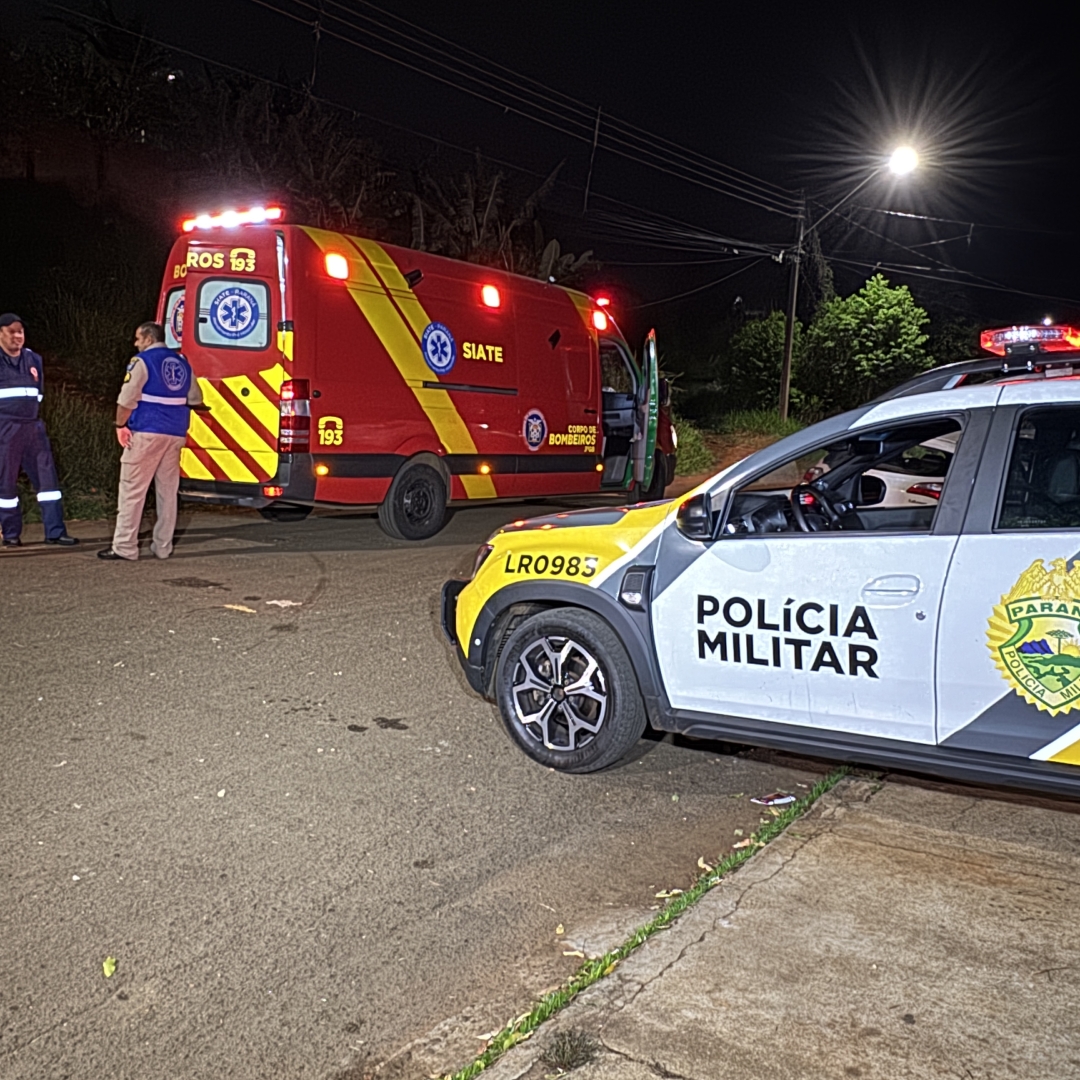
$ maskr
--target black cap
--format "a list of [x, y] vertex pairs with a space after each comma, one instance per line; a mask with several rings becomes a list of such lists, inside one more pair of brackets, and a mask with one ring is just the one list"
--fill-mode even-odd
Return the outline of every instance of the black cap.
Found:
[[9, 312], [0, 315], [0, 329], [11, 325], [17, 323], [25, 325], [24, 321], [19, 315]]

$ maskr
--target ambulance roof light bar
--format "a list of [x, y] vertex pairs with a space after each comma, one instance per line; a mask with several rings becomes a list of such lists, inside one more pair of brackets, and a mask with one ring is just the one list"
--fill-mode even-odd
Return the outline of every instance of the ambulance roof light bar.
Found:
[[980, 348], [998, 356], [1009, 356], [1021, 354], [1058, 352], [1080, 350], [1080, 329], [1067, 325], [1044, 325], [1017, 326], [983, 331], [980, 336]]
[[218, 228], [233, 228], [248, 224], [263, 224], [268, 221], [277, 221], [283, 217], [283, 208], [276, 206], [258, 206], [242, 211], [228, 210], [216, 215], [202, 214], [186, 219], [182, 223], [182, 231], [186, 233], [196, 230], [206, 230]]

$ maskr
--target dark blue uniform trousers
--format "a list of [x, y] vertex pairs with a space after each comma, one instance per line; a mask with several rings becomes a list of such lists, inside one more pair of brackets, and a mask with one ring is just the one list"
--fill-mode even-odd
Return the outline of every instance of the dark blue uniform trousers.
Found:
[[0, 419], [0, 528], [5, 539], [19, 538], [22, 530], [22, 514], [18, 499], [17, 481], [20, 471], [24, 471], [37, 495], [47, 539], [62, 536], [65, 532], [61, 495], [53, 455], [44, 424], [42, 420], [20, 421]]

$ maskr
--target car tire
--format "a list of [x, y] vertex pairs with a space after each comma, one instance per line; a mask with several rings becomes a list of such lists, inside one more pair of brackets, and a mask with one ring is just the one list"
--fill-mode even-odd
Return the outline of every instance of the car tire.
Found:
[[567, 773], [589, 773], [611, 766], [625, 756], [639, 740], [646, 727], [646, 713], [631, 661], [613, 629], [594, 613], [574, 608], [559, 608], [534, 614], [514, 629], [501, 651], [495, 677], [496, 696], [502, 720], [511, 739], [536, 763]]
[[384, 500], [378, 508], [378, 521], [384, 531], [393, 538], [413, 541], [426, 539], [438, 533], [447, 520], [447, 487], [441, 473], [432, 466], [417, 462], [403, 467], [395, 477]]
[[267, 520], [280, 523], [297, 522], [305, 520], [311, 513], [313, 507], [287, 504], [270, 504], [259, 509], [260, 515]]

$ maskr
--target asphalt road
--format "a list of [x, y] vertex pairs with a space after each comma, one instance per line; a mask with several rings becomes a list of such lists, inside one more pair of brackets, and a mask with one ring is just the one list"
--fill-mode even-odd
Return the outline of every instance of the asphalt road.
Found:
[[542, 507], [462, 511], [435, 540], [411, 546], [388, 540], [370, 517], [331, 514], [284, 526], [244, 513], [183, 513], [177, 551], [169, 562], [102, 563], [94, 555], [111, 538], [108, 522], [76, 524], [84, 546], [66, 551], [32, 545], [0, 554], [0, 1075], [9, 1080], [50, 1077], [338, 1078], [425, 1076], [461, 1065], [482, 1048], [483, 1038], [567, 976], [586, 954], [615, 944], [660, 904], [656, 892], [685, 885], [761, 813], [749, 796], [813, 782], [813, 765], [784, 767], [712, 745], [643, 740], [633, 761], [602, 775], [569, 778], [534, 766], [510, 745], [492, 708], [469, 691], [438, 628], [438, 589], [501, 521]]

